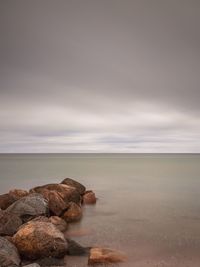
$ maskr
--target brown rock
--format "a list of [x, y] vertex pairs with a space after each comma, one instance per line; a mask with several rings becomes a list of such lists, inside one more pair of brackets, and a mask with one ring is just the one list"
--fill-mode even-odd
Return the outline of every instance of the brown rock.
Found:
[[29, 194], [28, 191], [20, 189], [13, 189], [15, 190], [10, 190], [8, 194], [11, 196], [12, 196], [17, 200], [28, 195]]
[[46, 222], [34, 221], [30, 221], [21, 227], [15, 235], [14, 234], [13, 241], [18, 249], [19, 253], [25, 258], [30, 259], [35, 259], [47, 257], [62, 257], [66, 253], [68, 248], [68, 244], [63, 235], [52, 223]]
[[43, 194], [44, 190], [47, 189], [51, 191], [55, 191], [60, 193], [60, 195], [66, 203], [72, 201], [76, 203], [80, 203], [81, 198], [79, 193], [74, 187], [68, 186], [64, 184], [47, 184], [42, 186], [36, 187], [30, 190], [30, 192], [34, 192]]
[[13, 204], [16, 200], [12, 195], [8, 194], [2, 194], [4, 195], [0, 195], [0, 208], [4, 210], [8, 208], [11, 204]]
[[92, 191], [86, 191], [84, 195], [83, 196], [83, 204], [95, 204], [96, 202], [96, 197], [94, 192]]
[[5, 238], [4, 237], [0, 237], [0, 266], [3, 267], [19, 266], [20, 264], [20, 258], [16, 247], [10, 242]]
[[75, 187], [79, 193], [80, 194], [82, 195], [82, 193], [83, 195], [86, 189], [85, 186], [78, 182], [70, 178], [66, 178], [60, 183], [63, 184], [70, 186]]
[[46, 215], [48, 212], [48, 204], [41, 194], [40, 194], [34, 193], [36, 194], [31, 194], [22, 198], [21, 198], [8, 207], [6, 211], [16, 214], [22, 218], [26, 217], [27, 216], [33, 216]]
[[82, 216], [82, 211], [80, 206], [73, 202], [71, 202], [69, 207], [67, 211], [63, 214], [63, 219], [68, 222], [72, 222], [80, 220]]
[[17, 232], [18, 228], [22, 225], [22, 221], [19, 216], [18, 216], [15, 214], [13, 214], [4, 210], [0, 210], [0, 235], [6, 235], [11, 236]]
[[57, 216], [51, 216], [49, 219], [49, 221], [57, 227], [61, 232], [65, 232], [67, 228], [67, 224], [66, 221], [61, 218]]
[[58, 216], [60, 216], [69, 206], [68, 202], [65, 202], [63, 199], [62, 193], [58, 192], [54, 190], [43, 189], [41, 193], [42, 193], [43, 197], [48, 200], [48, 202], [49, 210], [54, 214]]
[[90, 248], [90, 253], [89, 257], [88, 262], [89, 265], [98, 264], [104, 264], [113, 263], [124, 262], [126, 259], [125, 255], [123, 253], [113, 250], [106, 248], [92, 248], [91, 250]]

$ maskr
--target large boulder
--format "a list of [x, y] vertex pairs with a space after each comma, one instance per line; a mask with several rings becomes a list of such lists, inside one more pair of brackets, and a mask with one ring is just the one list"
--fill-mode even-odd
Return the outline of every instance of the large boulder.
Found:
[[57, 216], [51, 216], [49, 219], [49, 221], [57, 227], [61, 232], [65, 232], [67, 229], [67, 222], [63, 219]]
[[82, 210], [80, 206], [73, 202], [70, 202], [70, 205], [68, 209], [63, 215], [63, 219], [67, 222], [74, 222], [80, 220], [82, 216]]
[[91, 191], [86, 191], [84, 195], [83, 196], [83, 204], [95, 204], [96, 202], [96, 197], [94, 192], [90, 190]]
[[35, 221], [31, 221], [21, 226], [17, 233], [13, 237], [13, 241], [17, 248], [19, 252], [24, 258], [31, 259], [36, 259], [46, 257], [63, 257], [66, 253], [68, 248], [68, 244], [64, 236], [53, 224], [49, 222]]
[[16, 214], [22, 218], [25, 218], [29, 216], [31, 217], [48, 214], [48, 205], [47, 200], [45, 200], [41, 194], [33, 193], [35, 194], [31, 194], [20, 199], [15, 202], [10, 206], [7, 209], [7, 211], [12, 213]]
[[51, 191], [55, 191], [60, 193], [60, 195], [65, 202], [68, 203], [71, 201], [72, 201], [76, 203], [80, 203], [81, 197], [78, 191], [74, 187], [63, 184], [46, 184], [48, 185], [39, 186], [32, 189], [29, 191], [33, 193], [34, 192], [38, 193], [43, 194], [46, 189]]
[[70, 186], [75, 187], [79, 193], [79, 194], [83, 195], [86, 189], [85, 186], [78, 182], [70, 178], [66, 178], [60, 183], [63, 184]]
[[20, 258], [16, 247], [10, 242], [5, 238], [4, 237], [0, 237], [0, 266], [2, 267], [19, 266], [20, 264]]
[[106, 248], [101, 248], [97, 247], [99, 248], [91, 248], [88, 260], [88, 264], [90, 265], [99, 264], [106, 264], [113, 263], [124, 262], [126, 259], [125, 255], [122, 253], [121, 252]]
[[11, 236], [16, 233], [18, 229], [22, 224], [23, 223], [21, 219], [18, 215], [8, 212], [4, 210], [0, 210], [0, 235], [6, 235]]
[[17, 200], [28, 195], [30, 193], [28, 191], [20, 189], [12, 189], [14, 190], [10, 190], [8, 194], [11, 196], [12, 196]]
[[54, 190], [51, 190], [45, 189], [41, 191], [41, 193], [46, 200], [47, 198], [49, 209], [53, 215], [55, 215], [59, 216], [67, 209], [69, 205], [68, 202], [66, 202], [64, 201], [61, 193]]

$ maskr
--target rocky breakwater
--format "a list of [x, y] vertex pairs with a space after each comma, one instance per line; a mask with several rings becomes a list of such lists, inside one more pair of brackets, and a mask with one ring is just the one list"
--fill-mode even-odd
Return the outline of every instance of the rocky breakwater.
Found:
[[28, 266], [32, 267], [37, 266], [67, 266], [67, 257], [71, 256], [88, 255], [88, 264], [110, 263], [123, 261], [124, 257], [118, 256], [118, 252], [109, 249], [101, 248], [86, 248], [70, 239], [66, 238], [67, 225], [81, 219], [82, 215], [82, 205], [96, 203], [96, 197], [94, 192], [90, 190], [87, 192], [85, 186], [70, 178], [66, 178], [61, 183], [49, 184], [38, 186], [27, 191], [19, 189], [12, 190], [7, 193], [0, 196], [0, 267]]

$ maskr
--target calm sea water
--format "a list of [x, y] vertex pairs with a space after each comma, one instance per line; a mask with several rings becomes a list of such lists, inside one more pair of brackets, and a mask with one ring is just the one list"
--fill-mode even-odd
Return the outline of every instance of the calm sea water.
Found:
[[[20, 188], [27, 189], [40, 184], [58, 182], [67, 177], [75, 178], [86, 185], [88, 189], [94, 189], [98, 197], [97, 205], [84, 207], [84, 215], [81, 221], [70, 226], [69, 231], [75, 240], [86, 246], [104, 246], [121, 250], [127, 254], [128, 261], [120, 266], [144, 267], [148, 266], [163, 267], [200, 267], [200, 155], [195, 154], [70, 154], [0, 154], [0, 193], [4, 193], [13, 188]], [[76, 258], [70, 257], [67, 266], [86, 266], [86, 257]]]

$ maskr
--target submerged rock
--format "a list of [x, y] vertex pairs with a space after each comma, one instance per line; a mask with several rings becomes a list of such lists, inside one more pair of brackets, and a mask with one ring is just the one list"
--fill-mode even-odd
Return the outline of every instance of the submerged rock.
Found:
[[67, 228], [67, 222], [63, 219], [57, 216], [51, 216], [49, 219], [49, 221], [57, 227], [61, 232], [65, 232]]
[[66, 253], [68, 248], [68, 244], [63, 235], [53, 224], [49, 222], [35, 221], [31, 221], [20, 227], [20, 228], [13, 238], [14, 243], [18, 249], [19, 253], [25, 258], [30, 259], [37, 259], [43, 257], [61, 257]]
[[16, 247], [10, 242], [5, 238], [1, 237], [0, 238], [0, 266], [2, 267], [19, 266], [20, 264], [20, 258]]
[[79, 193], [80, 194], [82, 195], [82, 193], [83, 195], [86, 189], [85, 186], [78, 182], [70, 178], [66, 178], [60, 183], [63, 184], [70, 186], [75, 187]]
[[18, 229], [22, 224], [23, 223], [21, 219], [18, 215], [8, 212], [4, 210], [0, 210], [0, 235], [6, 235], [11, 236], [16, 233]]
[[83, 196], [83, 204], [95, 204], [96, 202], [96, 197], [94, 192], [90, 190], [91, 191], [86, 191], [84, 195]]
[[47, 184], [42, 186], [36, 187], [30, 190], [30, 192], [34, 192], [43, 194], [46, 189], [50, 191], [55, 191], [60, 193], [60, 195], [65, 202], [66, 203], [70, 203], [68, 202], [72, 201], [76, 203], [80, 203], [81, 197], [79, 193], [74, 187], [63, 184]]
[[90, 248], [86, 248], [82, 246], [73, 240], [72, 240], [68, 238], [67, 237], [68, 245], [68, 249], [67, 254], [73, 256], [75, 256], [88, 255]]
[[31, 194], [29, 195], [24, 197], [20, 199], [15, 202], [10, 206], [7, 209], [7, 211], [12, 213], [16, 214], [21, 217], [24, 218], [27, 216], [35, 216], [44, 215], [48, 214], [48, 204], [41, 194]]
[[70, 202], [70, 205], [68, 209], [63, 215], [63, 219], [67, 222], [74, 222], [80, 220], [82, 216], [82, 210], [80, 206], [73, 202]]
[[88, 259], [88, 263], [89, 265], [98, 264], [104, 264], [113, 263], [124, 262], [126, 259], [125, 255], [122, 253], [111, 249], [105, 248], [91, 248], [90, 250], [90, 254]]

